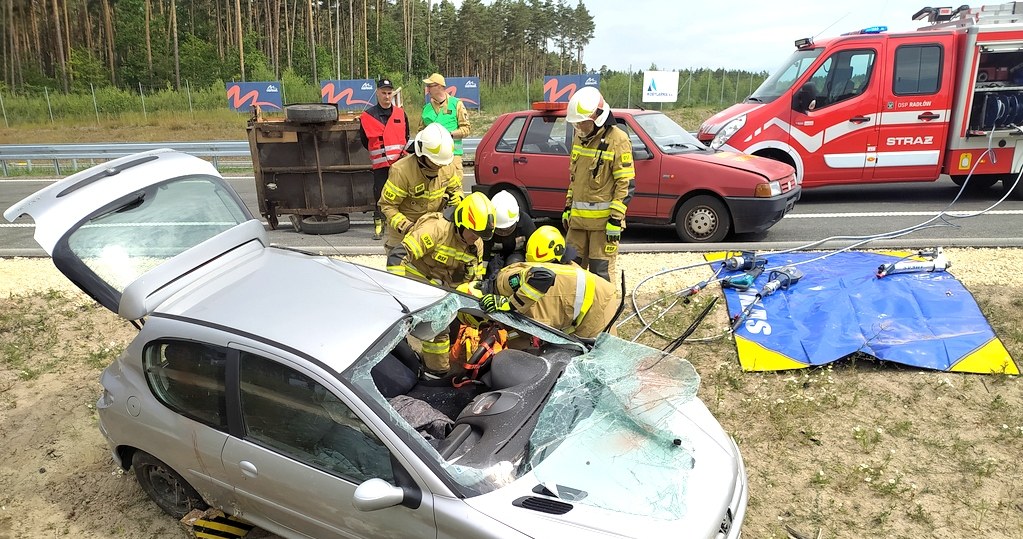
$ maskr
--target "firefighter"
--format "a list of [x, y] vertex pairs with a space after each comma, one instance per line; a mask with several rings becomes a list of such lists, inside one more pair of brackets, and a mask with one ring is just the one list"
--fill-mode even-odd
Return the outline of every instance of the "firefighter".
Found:
[[610, 107], [595, 87], [584, 87], [576, 92], [569, 101], [566, 121], [576, 126], [570, 162], [570, 184], [562, 217], [567, 234], [566, 241], [578, 250], [581, 266], [610, 281], [615, 271], [615, 263], [628, 204], [634, 192], [634, 170], [630, 139], [624, 131], [617, 127], [610, 113]]
[[453, 142], [448, 132], [439, 125], [431, 125], [419, 132], [413, 142], [414, 153], [399, 159], [390, 169], [389, 177], [385, 183], [379, 201], [379, 206], [387, 221], [387, 237], [385, 241], [385, 251], [389, 252], [400, 244], [405, 235], [419, 218], [428, 213], [440, 211], [446, 207], [453, 207], [462, 199], [463, 193], [462, 181], [451, 165], [453, 158]]
[[[379, 201], [384, 185], [388, 178], [390, 167], [403, 156], [410, 135], [408, 121], [404, 111], [396, 105], [392, 104], [394, 91], [393, 83], [387, 77], [377, 81], [377, 104], [369, 108], [360, 115], [361, 139], [363, 146], [369, 150], [373, 177], [374, 200]], [[378, 204], [374, 214], [374, 240], [381, 240], [384, 228], [384, 216]]]
[[[610, 325], [619, 301], [618, 291], [610, 282], [572, 263], [561, 263], [567, 247], [564, 238], [556, 228], [544, 225], [531, 235], [527, 244], [526, 261], [510, 265], [499, 271], [495, 279], [482, 282], [481, 305], [486, 312], [515, 311], [547, 325], [584, 338], [594, 338]], [[612, 327], [609, 333], [616, 334]]]
[[[387, 271], [437, 285], [453, 288], [481, 277], [483, 241], [492, 238], [495, 227], [495, 210], [490, 200], [483, 193], [472, 193], [459, 202], [454, 208], [448, 208], [442, 213], [429, 213], [420, 218], [400, 243], [390, 253], [387, 259]], [[449, 356], [450, 346], [449, 333], [446, 329], [431, 339], [423, 342], [423, 359], [427, 373], [432, 377], [443, 377], [449, 371]]]
[[487, 278], [495, 275], [498, 270], [507, 265], [525, 260], [525, 248], [528, 237], [537, 229], [533, 219], [519, 207], [516, 197], [508, 191], [503, 190], [494, 195], [492, 201], [496, 211], [496, 227], [494, 237], [489, 241], [485, 242], [483, 259], [487, 266]]
[[423, 110], [420, 123], [420, 129], [435, 123], [441, 124], [451, 135], [455, 142], [454, 159], [454, 165], [459, 176], [463, 175], [462, 157], [463, 153], [462, 139], [469, 136], [471, 127], [466, 107], [459, 99], [448, 93], [445, 78], [438, 73], [434, 73], [424, 80], [428, 97]]

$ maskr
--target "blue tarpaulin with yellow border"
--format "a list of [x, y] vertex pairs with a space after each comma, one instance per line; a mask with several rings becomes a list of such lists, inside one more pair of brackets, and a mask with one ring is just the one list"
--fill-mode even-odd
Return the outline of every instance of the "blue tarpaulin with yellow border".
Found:
[[[878, 265], [898, 261], [901, 257], [865, 252], [839, 252], [819, 260], [823, 253], [802, 253], [767, 255], [767, 270], [755, 282], [755, 286], [745, 291], [723, 288], [729, 315], [734, 317], [755, 300], [757, 289], [768, 281], [770, 269], [803, 262], [797, 267], [805, 274], [798, 283], [764, 298], [735, 331], [735, 339], [741, 366], [746, 371], [788, 370], [823, 365], [859, 352], [887, 361], [923, 368], [958, 372], [1019, 374], [1018, 367], [981, 312], [973, 297], [950, 272], [901, 273], [876, 278]], [[722, 277], [742, 274], [737, 272], [722, 272]]]

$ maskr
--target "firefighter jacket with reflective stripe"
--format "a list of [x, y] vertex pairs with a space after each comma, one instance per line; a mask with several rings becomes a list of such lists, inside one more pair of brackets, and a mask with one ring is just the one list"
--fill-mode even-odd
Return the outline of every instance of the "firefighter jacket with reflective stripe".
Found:
[[441, 124], [446, 130], [450, 132], [454, 141], [454, 155], [463, 155], [464, 151], [462, 140], [470, 134], [470, 125], [466, 108], [460, 100], [453, 96], [448, 96], [444, 104], [438, 105], [428, 98], [423, 110], [419, 131], [423, 130], [427, 126], [436, 122]]
[[383, 110], [377, 105], [367, 110], [360, 115], [360, 123], [366, 138], [366, 146], [369, 151], [372, 168], [376, 169], [388, 167], [402, 157], [407, 141], [408, 126], [404, 111], [400, 108], [392, 105], [389, 117], [382, 121]]
[[[592, 337], [599, 333], [610, 319], [617, 307], [617, 291], [611, 283], [573, 263], [567, 264], [522, 262], [507, 266], [498, 273], [495, 282], [496, 293], [509, 297], [511, 306], [518, 312], [540, 322], [569, 333], [576, 332], [580, 327], [597, 328], [579, 336]], [[545, 291], [533, 286], [531, 277], [537, 268], [544, 268], [555, 275], [553, 284]]]
[[397, 161], [390, 168], [388, 178], [383, 187], [378, 205], [391, 229], [388, 234], [396, 234], [394, 241], [389, 241], [387, 245], [397, 245], [406, 232], [419, 218], [428, 213], [440, 211], [446, 207], [456, 205], [463, 197], [462, 179], [453, 165], [441, 167], [436, 178], [428, 178], [419, 165], [417, 155], [410, 154]]
[[444, 213], [431, 213], [422, 217], [396, 248], [392, 250], [387, 259], [387, 271], [397, 274], [415, 278], [422, 281], [454, 288], [461, 284], [477, 279], [481, 276], [483, 243], [479, 238], [472, 244], [466, 244], [458, 233], [457, 229], [449, 215], [454, 213], [450, 210]]
[[634, 180], [635, 176], [630, 139], [624, 131], [612, 124], [597, 129], [588, 139], [581, 138], [577, 129], [572, 148], [570, 164], [571, 179], [566, 201], [566, 208], [571, 208], [569, 228], [585, 230], [604, 230], [609, 217], [624, 221], [627, 208], [635, 189]]

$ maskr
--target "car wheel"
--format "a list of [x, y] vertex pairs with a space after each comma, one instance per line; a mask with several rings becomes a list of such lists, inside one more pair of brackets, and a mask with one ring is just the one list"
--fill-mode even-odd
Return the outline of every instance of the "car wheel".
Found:
[[325, 217], [313, 216], [304, 218], [301, 222], [301, 231], [306, 234], [319, 235], [337, 234], [345, 232], [350, 229], [350, 218], [346, 215], [329, 215]]
[[164, 463], [151, 455], [142, 451], [137, 451], [132, 460], [132, 469], [141, 488], [163, 511], [175, 518], [180, 519], [194, 509], [206, 509], [208, 506], [196, 490], [176, 472]]
[[287, 121], [302, 123], [323, 123], [336, 121], [338, 117], [338, 110], [336, 106], [325, 104], [294, 104], [285, 107], [285, 117]]
[[679, 237], [683, 242], [698, 243], [712, 243], [721, 242], [727, 235], [730, 230], [731, 222], [730, 215], [725, 205], [717, 198], [707, 195], [698, 195], [688, 200], [681, 205], [675, 217], [676, 230]]

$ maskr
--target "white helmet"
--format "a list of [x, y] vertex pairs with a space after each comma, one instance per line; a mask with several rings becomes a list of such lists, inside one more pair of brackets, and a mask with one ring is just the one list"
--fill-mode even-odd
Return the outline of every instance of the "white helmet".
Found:
[[566, 121], [569, 123], [578, 123], [587, 120], [593, 120], [598, 128], [603, 126], [609, 115], [610, 111], [610, 107], [604, 100], [603, 96], [597, 88], [590, 86], [584, 86], [573, 94], [568, 104]]
[[502, 190], [495, 195], [492, 200], [496, 211], [496, 223], [495, 225], [497, 229], [503, 229], [510, 228], [518, 223], [520, 209], [518, 203], [514, 195], [506, 190]]
[[445, 166], [451, 163], [454, 157], [454, 142], [449, 132], [440, 123], [434, 123], [429, 125], [421, 131], [415, 137], [414, 149], [416, 155], [422, 157], [426, 157], [439, 166]]

